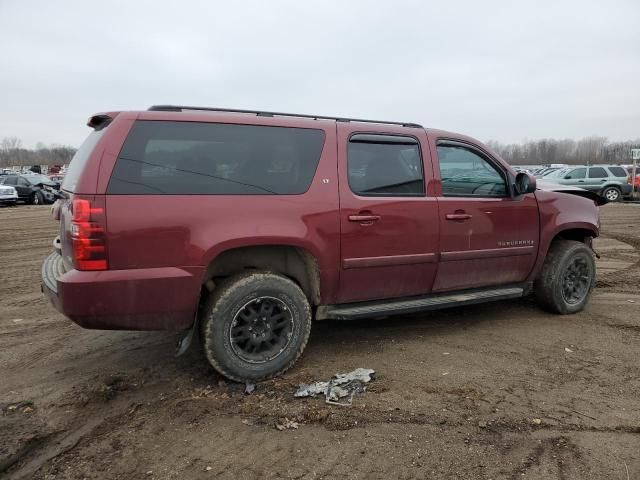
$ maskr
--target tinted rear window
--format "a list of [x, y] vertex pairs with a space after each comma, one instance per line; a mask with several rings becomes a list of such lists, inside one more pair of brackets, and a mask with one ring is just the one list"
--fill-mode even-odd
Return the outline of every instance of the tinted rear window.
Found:
[[589, 170], [589, 178], [604, 178], [608, 177], [608, 174], [604, 168], [600, 167], [591, 167]]
[[102, 129], [91, 132], [77, 151], [72, 159], [62, 184], [61, 188], [68, 191], [75, 192], [78, 180], [92, 152], [106, 129]]
[[627, 174], [626, 170], [622, 167], [616, 166], [612, 166], [614, 167], [608, 167], [609, 170], [613, 176], [618, 177], [627, 177], [628, 174]]
[[318, 164], [324, 141], [323, 130], [312, 129], [190, 122], [148, 121], [137, 121], [124, 144], [111, 177], [107, 193], [117, 194], [302, 194], [309, 188]]

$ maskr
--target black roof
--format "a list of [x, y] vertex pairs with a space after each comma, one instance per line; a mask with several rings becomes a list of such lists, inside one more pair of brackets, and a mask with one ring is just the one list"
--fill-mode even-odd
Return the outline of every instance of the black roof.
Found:
[[254, 114], [258, 116], [272, 117], [277, 116], [283, 116], [304, 118], [315, 119], [332, 120], [340, 122], [357, 122], [372, 123], [396, 125], [413, 128], [424, 128], [420, 125], [415, 123], [373, 120], [331, 116], [302, 114], [287, 113], [266, 111], [237, 109], [190, 106], [176, 105], [153, 105], [147, 110], [152, 111], [162, 111], [181, 112], [187, 110], [221, 112]]

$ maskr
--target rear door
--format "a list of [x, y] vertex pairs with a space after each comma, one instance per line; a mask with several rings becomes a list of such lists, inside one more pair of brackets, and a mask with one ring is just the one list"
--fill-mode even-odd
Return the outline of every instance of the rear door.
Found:
[[433, 141], [438, 162], [434, 162], [434, 168], [439, 168], [442, 184], [439, 200], [440, 212], [441, 252], [437, 277], [433, 290], [442, 291], [480, 287], [520, 282], [527, 278], [535, 262], [539, 236], [539, 222], [537, 202], [533, 194], [511, 197], [508, 181], [509, 175], [505, 167], [480, 147], [471, 143], [445, 139]]
[[609, 179], [609, 174], [605, 168], [601, 167], [590, 167], [588, 170], [588, 175], [584, 187], [590, 190], [599, 192], [607, 182]]
[[353, 124], [338, 123], [338, 141], [341, 245], [341, 265], [338, 303], [424, 294], [431, 290], [435, 276], [438, 244], [438, 211], [436, 198], [427, 195], [426, 184], [433, 177], [424, 129], [394, 127], [388, 132], [365, 130]]

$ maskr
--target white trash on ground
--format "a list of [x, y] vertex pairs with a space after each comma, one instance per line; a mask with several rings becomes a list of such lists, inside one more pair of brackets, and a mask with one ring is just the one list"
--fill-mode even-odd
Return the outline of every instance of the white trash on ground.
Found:
[[[293, 396], [298, 398], [309, 397], [314, 397], [318, 395], [325, 395], [325, 403], [337, 405], [351, 405], [355, 394], [365, 393], [366, 389], [365, 384], [375, 379], [375, 373], [374, 369], [358, 368], [351, 372], [344, 374], [338, 373], [330, 380], [301, 385]], [[348, 397], [347, 402], [340, 402], [339, 399]]]

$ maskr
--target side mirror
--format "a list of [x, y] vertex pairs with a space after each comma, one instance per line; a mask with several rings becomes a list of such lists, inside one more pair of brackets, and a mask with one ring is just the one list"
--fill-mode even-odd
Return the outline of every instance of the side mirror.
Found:
[[535, 192], [536, 188], [536, 181], [535, 177], [525, 172], [521, 172], [516, 175], [514, 185], [514, 190], [517, 195], [522, 195]]
[[571, 179], [572, 178], [571, 175], [567, 175], [563, 178], [566, 179]]

